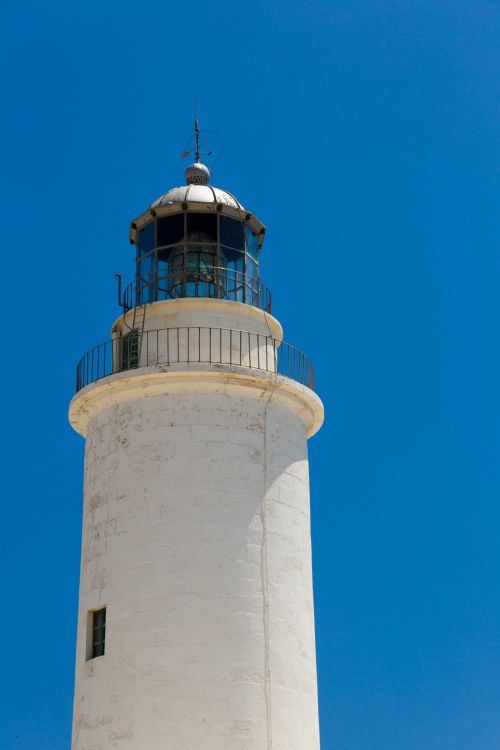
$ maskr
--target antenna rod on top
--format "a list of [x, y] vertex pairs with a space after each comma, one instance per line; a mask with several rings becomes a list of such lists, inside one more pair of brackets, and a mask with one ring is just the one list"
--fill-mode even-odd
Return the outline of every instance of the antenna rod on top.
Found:
[[197, 117], [196, 106], [196, 100], [194, 100], [194, 117], [195, 133], [196, 145], [195, 158], [195, 162], [200, 162], [199, 138], [199, 125]]

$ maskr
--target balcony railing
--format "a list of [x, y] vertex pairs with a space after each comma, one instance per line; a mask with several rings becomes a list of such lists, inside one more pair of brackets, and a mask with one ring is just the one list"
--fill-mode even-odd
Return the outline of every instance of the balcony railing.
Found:
[[123, 291], [121, 302], [122, 306], [126, 311], [142, 304], [165, 300], [185, 298], [201, 297], [242, 302], [259, 308], [267, 312], [271, 312], [272, 297], [268, 288], [258, 279], [238, 271], [222, 267], [208, 266], [191, 266], [187, 265], [171, 270], [168, 274], [150, 279], [142, 277], [129, 284]]
[[178, 327], [145, 331], [142, 335], [135, 331], [94, 347], [82, 357], [77, 366], [76, 391], [109, 375], [133, 369], [157, 365], [172, 365], [193, 363], [223, 365], [253, 369], [285, 376], [313, 389], [314, 385], [314, 373], [312, 363], [299, 349], [275, 338], [256, 333], [232, 329], [205, 327]]

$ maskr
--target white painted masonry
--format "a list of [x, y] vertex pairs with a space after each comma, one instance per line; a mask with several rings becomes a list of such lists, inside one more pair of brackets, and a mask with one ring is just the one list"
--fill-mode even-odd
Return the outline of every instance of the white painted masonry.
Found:
[[[206, 364], [177, 364], [144, 367], [111, 375], [79, 391], [70, 405], [70, 422], [86, 439], [83, 533], [72, 750], [319, 750], [319, 741], [311, 559], [307, 438], [319, 430], [324, 416], [321, 401], [311, 390], [283, 376], [246, 367]], [[206, 299], [186, 299], [148, 304], [144, 330], [181, 326], [215, 326], [240, 329], [282, 339], [281, 327], [275, 318], [249, 305]], [[87, 612], [102, 606], [107, 608], [106, 649], [103, 657], [87, 660]], [[123, 316], [113, 326], [114, 336], [123, 327]]]

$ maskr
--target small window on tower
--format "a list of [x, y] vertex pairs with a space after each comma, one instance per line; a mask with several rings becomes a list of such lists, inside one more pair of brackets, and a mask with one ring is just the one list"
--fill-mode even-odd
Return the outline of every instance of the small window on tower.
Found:
[[92, 653], [91, 658], [95, 658], [104, 655], [105, 651], [105, 639], [106, 617], [106, 609], [105, 607], [92, 612]]
[[[122, 348], [121, 355], [121, 369], [126, 370], [134, 368], [138, 366], [139, 356], [139, 334], [137, 330], [135, 330], [123, 336], [121, 340]], [[149, 287], [144, 287], [141, 291], [143, 297], [148, 290]]]

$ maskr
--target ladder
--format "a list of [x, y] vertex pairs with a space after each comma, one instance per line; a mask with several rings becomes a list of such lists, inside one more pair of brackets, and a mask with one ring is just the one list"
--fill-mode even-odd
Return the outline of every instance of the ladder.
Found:
[[141, 354], [142, 342], [144, 334], [144, 330], [146, 314], [146, 304], [137, 305], [134, 309], [131, 331], [133, 335], [131, 337], [129, 353], [129, 360], [132, 366], [139, 367]]
[[144, 332], [147, 302], [135, 304], [131, 326], [127, 321], [127, 315], [124, 316], [124, 324], [131, 332], [127, 336], [129, 342], [126, 359], [128, 364], [127, 369], [140, 366], [141, 349]]

